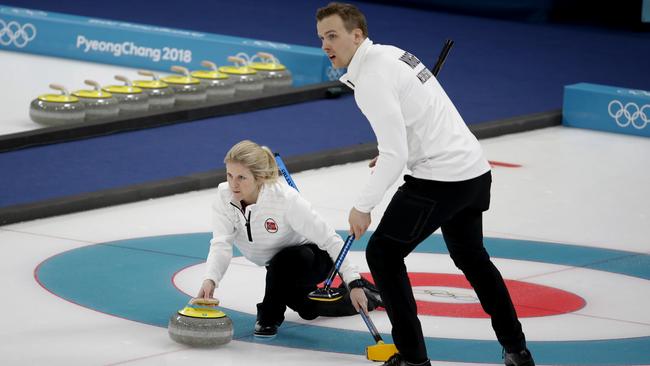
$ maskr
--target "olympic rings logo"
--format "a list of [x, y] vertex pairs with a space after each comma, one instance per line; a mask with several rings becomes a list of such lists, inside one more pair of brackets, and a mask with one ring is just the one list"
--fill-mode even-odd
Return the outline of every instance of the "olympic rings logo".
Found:
[[639, 107], [636, 103], [630, 102], [624, 105], [618, 100], [612, 100], [608, 106], [608, 112], [611, 117], [614, 118], [618, 126], [624, 128], [631, 124], [637, 129], [644, 129], [650, 121], [649, 115], [650, 113], [650, 104], [646, 104], [641, 107]]
[[442, 298], [446, 298], [456, 300], [460, 302], [475, 303], [479, 302], [479, 299], [475, 296], [467, 294], [457, 294], [453, 292], [447, 290], [435, 289], [420, 289], [414, 288], [413, 291], [415, 295], [427, 295], [433, 297]]
[[0, 45], [5, 46], [9, 46], [13, 44], [15, 47], [22, 48], [26, 46], [28, 42], [32, 41], [37, 36], [36, 28], [31, 23], [27, 23], [21, 26], [18, 22], [14, 21], [7, 23], [4, 20], [0, 19]]

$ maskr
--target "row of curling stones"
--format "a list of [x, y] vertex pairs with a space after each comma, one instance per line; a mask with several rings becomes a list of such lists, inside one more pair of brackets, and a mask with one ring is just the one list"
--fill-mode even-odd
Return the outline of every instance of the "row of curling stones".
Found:
[[191, 73], [187, 68], [180, 66], [172, 66], [172, 71], [179, 73], [161, 79], [154, 72], [139, 70], [138, 74], [151, 77], [151, 80], [136, 80], [132, 83], [127, 77], [119, 75], [115, 76], [116, 80], [124, 82], [124, 85], [112, 85], [102, 88], [96, 81], [85, 80], [86, 85], [94, 86], [94, 90], [79, 90], [71, 94], [62, 86], [56, 83], [49, 86], [62, 94], [43, 94], [30, 103], [30, 116], [33, 121], [46, 126], [55, 126], [85, 122], [107, 121], [177, 108], [191, 107], [227, 100], [234, 96], [247, 97], [259, 95], [264, 91], [276, 91], [290, 88], [292, 83], [291, 73], [274, 56], [268, 53], [260, 52], [250, 60], [243, 57], [232, 56], [227, 59], [235, 65], [218, 67], [210, 61], [200, 63], [209, 70], [198, 70]]
[[184, 308], [171, 315], [168, 326], [168, 332], [171, 339], [179, 343], [196, 347], [211, 347], [225, 344], [231, 341], [234, 333], [232, 321], [226, 314], [217, 308], [219, 301], [214, 299], [193, 298]]
[[[124, 117], [142, 115], [150, 109], [150, 99], [148, 93], [143, 92], [143, 88], [133, 86], [129, 79], [118, 74], [115, 79], [123, 81], [126, 85], [113, 85], [102, 88], [95, 80], [84, 80], [85, 84], [95, 88], [75, 91], [71, 95], [66, 88], [58, 84], [50, 84], [50, 88], [61, 92], [61, 94], [42, 94], [30, 103], [30, 117], [34, 122], [48, 126], [58, 126], [77, 123], [116, 120]], [[151, 100], [155, 103], [160, 103], [155, 95]], [[175, 100], [171, 99], [172, 107]], [[156, 106], [160, 104], [152, 104]]]

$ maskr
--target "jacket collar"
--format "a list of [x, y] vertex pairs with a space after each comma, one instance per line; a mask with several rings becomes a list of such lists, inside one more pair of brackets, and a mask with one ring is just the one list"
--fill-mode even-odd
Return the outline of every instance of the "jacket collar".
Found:
[[360, 70], [361, 65], [363, 61], [368, 50], [373, 43], [369, 38], [366, 38], [359, 46], [352, 58], [347, 68], [347, 72], [341, 76], [340, 81], [348, 86], [353, 89], [355, 88], [355, 83], [358, 77]]
[[[261, 185], [260, 192], [258, 193], [258, 197], [256, 202], [252, 204], [246, 206], [246, 208], [250, 208], [252, 210], [254, 206], [255, 206], [264, 200], [267, 194], [266, 190], [267, 191], [266, 187], [267, 183]], [[241, 202], [234, 200], [234, 196], [231, 191], [230, 196], [230, 200], [231, 204], [232, 204], [241, 210], [243, 210]]]

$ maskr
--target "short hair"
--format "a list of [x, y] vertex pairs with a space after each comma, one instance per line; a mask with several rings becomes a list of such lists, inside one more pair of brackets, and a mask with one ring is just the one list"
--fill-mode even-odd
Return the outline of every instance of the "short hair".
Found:
[[327, 17], [334, 15], [338, 15], [342, 19], [345, 29], [350, 32], [357, 27], [361, 30], [364, 37], [368, 37], [368, 28], [366, 19], [363, 13], [355, 6], [351, 4], [335, 2], [331, 2], [326, 6], [318, 9], [316, 15], [317, 21], [320, 21]]
[[278, 166], [271, 150], [265, 146], [261, 146], [254, 142], [249, 140], [243, 140], [232, 147], [227, 153], [224, 159], [224, 163], [237, 163], [241, 164], [250, 170], [256, 180], [263, 183], [276, 180], [279, 175], [278, 170]]

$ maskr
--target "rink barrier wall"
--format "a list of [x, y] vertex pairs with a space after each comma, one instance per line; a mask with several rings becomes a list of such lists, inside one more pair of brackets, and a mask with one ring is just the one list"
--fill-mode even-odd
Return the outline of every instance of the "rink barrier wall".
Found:
[[650, 137], [650, 91], [630, 89], [626, 88], [586, 83], [579, 83], [565, 86], [564, 91], [562, 124], [566, 126], [632, 135]]
[[[58, 198], [33, 203], [9, 206], [0, 208], [0, 226], [20, 222], [49, 217], [139, 201], [193, 191], [213, 188], [226, 179], [224, 168], [157, 181]], [[377, 155], [377, 147], [375, 143], [368, 143], [295, 156], [282, 156], [285, 163], [290, 171], [295, 173], [307, 170], [359, 161], [368, 160]], [[562, 117], [559, 109], [547, 112], [535, 114], [469, 126], [470, 130], [480, 139], [560, 125]]]

